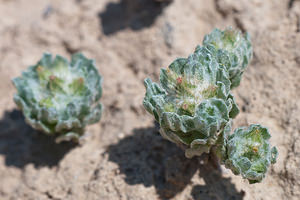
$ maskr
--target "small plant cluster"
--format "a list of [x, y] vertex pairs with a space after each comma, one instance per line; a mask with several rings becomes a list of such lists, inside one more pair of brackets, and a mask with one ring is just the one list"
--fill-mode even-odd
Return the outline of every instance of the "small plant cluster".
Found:
[[176, 59], [168, 68], [160, 70], [159, 84], [151, 81], [149, 78], [145, 79], [146, 94], [143, 103], [146, 110], [154, 116], [156, 120], [160, 125], [160, 132], [163, 137], [186, 148], [185, 153], [188, 158], [212, 151], [216, 154], [220, 161], [236, 175], [240, 174], [243, 178], [248, 179], [249, 183], [255, 183], [259, 182], [264, 178], [269, 166], [276, 162], [277, 154], [277, 149], [269, 144], [270, 135], [268, 129], [258, 125], [251, 125], [248, 127], [237, 128], [231, 135], [231, 128], [232, 120], [239, 114], [239, 109], [231, 92], [231, 90], [239, 85], [244, 71], [252, 57], [252, 48], [250, 38], [248, 34], [244, 35], [239, 31], [228, 28], [223, 31], [216, 29], [211, 33], [205, 36], [203, 42], [203, 46], [197, 46], [195, 52], [187, 58], [182, 58]]
[[27, 71], [23, 72], [21, 77], [13, 78], [13, 82], [18, 92], [14, 95], [14, 100], [17, 105], [23, 112], [26, 122], [36, 129], [42, 131], [47, 134], [57, 136], [56, 142], [76, 140], [84, 133], [84, 129], [86, 125], [98, 122], [101, 116], [102, 110], [102, 106], [99, 100], [102, 94], [101, 77], [94, 65], [93, 60], [89, 60], [81, 54], [73, 54], [70, 64], [64, 57], [56, 56], [54, 60], [50, 54], [44, 54], [41, 60], [35, 65], [28, 68]]

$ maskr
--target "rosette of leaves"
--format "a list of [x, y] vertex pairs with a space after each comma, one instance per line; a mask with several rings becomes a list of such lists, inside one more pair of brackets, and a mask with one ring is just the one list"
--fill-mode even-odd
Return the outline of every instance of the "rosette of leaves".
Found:
[[240, 83], [242, 75], [247, 66], [252, 58], [253, 51], [249, 34], [247, 32], [244, 36], [239, 30], [235, 30], [231, 28], [228, 28], [223, 31], [218, 29], [214, 29], [211, 33], [205, 36], [203, 41], [203, 45], [211, 49], [217, 60], [219, 64], [225, 66], [229, 74], [230, 81], [232, 81], [231, 88], [237, 87]]
[[271, 147], [269, 142], [270, 136], [268, 129], [259, 125], [254, 124], [246, 127], [237, 128], [232, 135], [229, 136], [226, 147], [227, 151], [227, 157], [223, 159], [225, 159], [225, 167], [231, 169], [233, 173], [237, 175], [241, 174], [243, 178], [248, 179], [249, 183], [255, 183], [260, 182], [264, 178], [268, 168], [270, 165], [275, 163], [277, 158], [278, 154], [276, 147]]
[[161, 128], [160, 133], [169, 140], [178, 144], [182, 144], [186, 146], [186, 156], [191, 157], [195, 155], [200, 155], [204, 152], [209, 152], [210, 148], [216, 144], [219, 135], [221, 131], [229, 121], [237, 115], [239, 111], [236, 105], [233, 97], [230, 93], [230, 81], [225, 67], [219, 65], [215, 58], [210, 53], [209, 49], [202, 47], [197, 47], [195, 52], [187, 58], [181, 58], [176, 60], [166, 69], [161, 69], [159, 84], [152, 82], [149, 78], [145, 80], [146, 93], [143, 104], [147, 111], [152, 114], [159, 123]]
[[53, 60], [51, 54], [44, 54], [41, 60], [35, 66], [30, 66], [27, 70], [23, 72], [21, 77], [14, 78], [13, 81], [18, 93], [14, 95], [14, 100], [17, 105], [23, 112], [26, 122], [36, 129], [42, 131], [47, 134], [57, 136], [56, 142], [65, 141], [76, 140], [84, 133], [84, 129], [86, 125], [98, 122], [100, 119], [102, 111], [102, 106], [99, 100], [101, 96], [102, 92], [101, 84], [102, 80], [94, 64], [94, 61], [87, 58], [81, 54], [73, 54], [71, 62], [58, 55]]
[[159, 83], [154, 83], [149, 79], [145, 79], [146, 93], [143, 103], [147, 111], [152, 114], [159, 123], [161, 128], [160, 133], [169, 140], [180, 145], [186, 146], [186, 156], [191, 157], [195, 155], [200, 155], [204, 152], [211, 152], [228, 168], [232, 170], [234, 174], [240, 174], [251, 183], [259, 182], [265, 177], [268, 167], [276, 162], [278, 152], [275, 147], [270, 147], [269, 141], [270, 135], [267, 129], [259, 125], [252, 125], [248, 128], [243, 127], [238, 129], [231, 135], [231, 127], [232, 119], [238, 114], [239, 110], [229, 90], [239, 85], [243, 73], [245, 69], [252, 57], [252, 49], [249, 34], [244, 36], [238, 31], [229, 28], [224, 31], [216, 29], [210, 34], [205, 36], [203, 43], [203, 47], [198, 46], [193, 54], [186, 58], [181, 58], [176, 60], [166, 69], [161, 70]]

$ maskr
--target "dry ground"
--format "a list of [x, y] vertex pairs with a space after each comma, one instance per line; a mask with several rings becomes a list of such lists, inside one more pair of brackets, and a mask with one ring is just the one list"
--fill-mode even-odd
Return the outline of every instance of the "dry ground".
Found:
[[[0, 199], [22, 200], [37, 199], [86, 200], [144, 200], [167, 199], [181, 200], [204, 199], [240, 199], [251, 200], [300, 199], [300, 29], [300, 1], [296, 0], [177, 0], [169, 4], [157, 5], [148, 0], [0, 0], [0, 143]], [[151, 116], [146, 113], [141, 104], [145, 91], [142, 80], [148, 76], [157, 81], [160, 67], [165, 67], [177, 57], [187, 57], [202, 40], [203, 36], [215, 27], [223, 28], [227, 26], [236, 27], [251, 34], [254, 48], [254, 57], [242, 80], [241, 86], [233, 91], [242, 111], [234, 122], [236, 126], [260, 123], [270, 128], [272, 135], [271, 142], [279, 148], [279, 156], [278, 163], [272, 167], [263, 183], [252, 185], [226, 170], [220, 173], [194, 159], [190, 160], [184, 158], [182, 151], [174, 145], [161, 138]], [[98, 68], [104, 79], [102, 103], [106, 106], [101, 122], [89, 127], [81, 145], [77, 146], [67, 144], [55, 145], [53, 140], [36, 132], [26, 125], [20, 112], [16, 110], [12, 98], [15, 90], [11, 83], [12, 78], [20, 75], [21, 71], [38, 60], [45, 51], [70, 57], [73, 52], [79, 51], [96, 60]]]

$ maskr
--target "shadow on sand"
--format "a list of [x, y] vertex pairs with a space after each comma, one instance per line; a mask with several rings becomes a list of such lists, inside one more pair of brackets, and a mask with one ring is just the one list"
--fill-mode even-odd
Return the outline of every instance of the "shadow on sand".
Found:
[[56, 166], [66, 153], [70, 151], [76, 145], [72, 143], [65, 143], [55, 144], [55, 137], [48, 136], [32, 129], [30, 126], [25, 123], [24, 118], [21, 112], [17, 110], [9, 111], [5, 112], [4, 116], [0, 121], [0, 154], [4, 155], [5, 159], [5, 164], [8, 166], [14, 166], [20, 168], [22, 168], [28, 164], [33, 163], [35, 167], [47, 166], [50, 167]]
[[153, 0], [122, 0], [117, 3], [108, 3], [104, 12], [97, 14], [101, 21], [100, 25], [102, 26], [103, 32], [106, 36], [107, 35], [113, 34], [121, 30], [128, 28], [137, 31], [150, 26], [154, 23], [156, 19], [162, 12], [165, 7], [169, 5], [172, 0], [162, 1], [161, 2]]
[[199, 175], [201, 179], [202, 177], [206, 185], [194, 185], [192, 189], [191, 194], [194, 200], [242, 200], [244, 197], [245, 193], [243, 190], [239, 192], [237, 190], [234, 184], [232, 183], [230, 178], [224, 178], [221, 171], [216, 169], [212, 167], [212, 165], [208, 163], [209, 164], [200, 165], [199, 168]]
[[169, 199], [184, 190], [186, 186], [190, 183], [192, 178], [197, 172], [199, 170], [199, 176], [205, 180], [205, 186], [197, 185], [192, 188], [192, 195], [194, 199], [237, 199], [241, 200], [243, 197], [243, 192], [238, 192], [235, 187], [228, 178], [223, 178], [220, 171], [219, 171], [211, 164], [201, 165], [200, 160], [210, 160], [209, 156], [205, 155], [199, 158], [189, 159], [185, 158], [183, 150], [160, 136], [158, 132], [158, 126], [156, 125], [155, 127], [138, 129], [134, 130], [133, 135], [125, 137], [116, 144], [109, 146], [107, 150], [109, 156], [109, 160], [118, 164], [122, 174], [125, 174], [125, 182], [131, 185], [142, 184], [146, 187], [154, 186], [161, 200], [162, 199]]

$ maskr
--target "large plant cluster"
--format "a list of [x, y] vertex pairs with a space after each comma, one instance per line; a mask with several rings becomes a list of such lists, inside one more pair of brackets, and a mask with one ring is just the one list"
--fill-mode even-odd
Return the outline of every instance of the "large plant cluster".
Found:
[[204, 38], [202, 46], [198, 46], [193, 54], [186, 58], [181, 58], [177, 59], [169, 66], [165, 69], [161, 69], [159, 83], [152, 82], [149, 78], [145, 79], [146, 94], [143, 103], [147, 111], [153, 115], [160, 125], [160, 132], [162, 136], [171, 141], [186, 147], [185, 153], [188, 158], [212, 151], [215, 151], [221, 162], [235, 174], [240, 174], [251, 183], [259, 182], [264, 178], [269, 166], [276, 161], [277, 151], [275, 147], [271, 148], [269, 141], [270, 135], [267, 129], [259, 125], [252, 125], [248, 128], [244, 127], [236, 129], [231, 135], [231, 126], [232, 120], [239, 114], [239, 109], [231, 92], [231, 90], [239, 85], [243, 74], [252, 57], [252, 48], [249, 35], [244, 35], [239, 31], [229, 28], [223, 31], [216, 29]]

